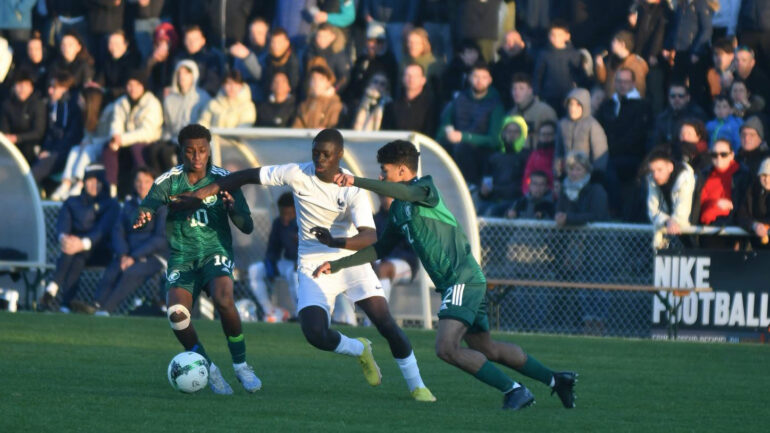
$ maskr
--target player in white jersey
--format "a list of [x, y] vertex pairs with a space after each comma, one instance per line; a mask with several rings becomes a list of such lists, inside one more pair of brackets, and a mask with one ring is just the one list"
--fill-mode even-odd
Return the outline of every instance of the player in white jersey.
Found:
[[343, 292], [363, 310], [389, 344], [391, 351], [405, 378], [413, 399], [420, 401], [436, 401], [422, 380], [410, 342], [391, 316], [384, 293], [370, 264], [361, 265], [315, 279], [311, 276], [316, 267], [325, 262], [349, 255], [349, 250], [360, 250], [376, 242], [376, 233], [371, 205], [364, 191], [354, 188], [342, 188], [332, 182], [334, 175], [342, 170], [339, 165], [344, 152], [343, 137], [336, 129], [325, 129], [317, 134], [313, 141], [312, 162], [261, 167], [243, 170], [224, 177], [207, 186], [177, 198], [173, 208], [180, 210], [196, 205], [203, 198], [223, 190], [235, 190], [248, 183], [270, 186], [289, 186], [293, 190], [299, 234], [298, 268], [299, 278], [297, 309], [302, 330], [309, 343], [318, 349], [358, 357], [369, 385], [376, 386], [381, 382], [381, 374], [372, 354], [370, 341], [364, 338], [350, 338], [330, 328], [330, 319], [336, 296]]

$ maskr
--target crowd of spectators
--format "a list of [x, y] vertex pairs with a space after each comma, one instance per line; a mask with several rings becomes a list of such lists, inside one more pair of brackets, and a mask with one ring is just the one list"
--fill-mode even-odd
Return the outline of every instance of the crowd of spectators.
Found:
[[111, 0], [107, 1], [11, 0], [0, 5], [0, 131], [21, 150], [45, 196], [56, 201], [82, 194], [87, 165], [103, 163], [105, 191], [121, 200], [131, 193], [135, 170], [146, 166], [155, 175], [176, 164], [176, 133], [186, 124], [196, 122], [209, 127], [279, 127], [417, 131], [436, 139], [455, 159], [483, 216], [553, 219], [559, 225], [611, 220], [652, 223], [672, 235], [691, 225], [739, 225], [766, 239], [765, 177], [770, 175], [765, 134], [770, 106], [770, 0], [447, 0], [230, 0]]

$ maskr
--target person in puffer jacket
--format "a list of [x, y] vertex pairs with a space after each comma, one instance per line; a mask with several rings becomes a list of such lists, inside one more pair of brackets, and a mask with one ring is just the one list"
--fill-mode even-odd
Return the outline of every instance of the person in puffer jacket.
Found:
[[565, 155], [571, 152], [581, 152], [587, 155], [594, 170], [601, 173], [606, 171], [609, 158], [608, 147], [606, 135], [601, 125], [591, 114], [591, 100], [589, 91], [582, 88], [576, 88], [569, 93], [566, 99], [567, 115], [559, 121], [559, 132], [557, 136], [557, 143], [555, 153], [555, 173], [558, 177], [564, 172], [563, 162]]
[[251, 126], [256, 122], [257, 114], [255, 106], [252, 101], [250, 88], [244, 83], [240, 73], [236, 70], [232, 70], [226, 76], [222, 88], [215, 99], [211, 100], [206, 108], [201, 114], [197, 122], [207, 128], [223, 128], [246, 127]]
[[103, 165], [95, 164], [86, 168], [83, 192], [78, 196], [68, 198], [63, 204], [58, 216], [57, 229], [61, 252], [57, 260], [56, 267], [43, 295], [38, 302], [38, 311], [54, 310], [56, 296], [60, 295], [60, 311], [68, 313], [77, 292], [80, 275], [87, 264], [95, 265], [104, 264], [109, 257], [109, 245], [110, 233], [120, 211], [119, 203], [110, 197], [108, 185], [105, 179], [105, 171]]

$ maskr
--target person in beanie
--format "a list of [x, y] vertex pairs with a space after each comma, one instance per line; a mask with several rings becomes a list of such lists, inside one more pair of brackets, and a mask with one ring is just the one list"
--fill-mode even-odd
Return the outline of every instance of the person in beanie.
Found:
[[750, 241], [753, 248], [761, 248], [765, 249], [770, 248], [770, 242], [768, 242], [768, 230], [770, 227], [770, 158], [766, 158], [761, 163], [758, 170], [758, 174], [754, 179], [746, 195], [744, 202], [738, 211], [736, 220], [737, 224], [751, 235]]
[[757, 174], [761, 162], [768, 156], [770, 156], [770, 150], [764, 139], [764, 125], [758, 116], [752, 116], [747, 119], [740, 129], [740, 148], [737, 153], [736, 160], [741, 163], [747, 166], [752, 174]]
[[[106, 178], [111, 188], [117, 188], [120, 182], [120, 192], [127, 193], [130, 189], [130, 174], [134, 167], [145, 166], [144, 149], [161, 138], [162, 133], [163, 113], [161, 103], [152, 93], [146, 90], [146, 77], [143, 70], [135, 70], [130, 73], [126, 85], [126, 94], [120, 97], [115, 103], [113, 119], [110, 128], [110, 140], [104, 150], [103, 155], [103, 160], [106, 172]], [[134, 166], [119, 167], [118, 151], [125, 148], [130, 150]], [[119, 178], [120, 172], [124, 175]]]
[[59, 294], [60, 311], [67, 312], [81, 304], [72, 302], [77, 292], [77, 283], [81, 273], [87, 264], [97, 265], [104, 264], [102, 259], [109, 258], [109, 234], [120, 211], [119, 203], [110, 197], [105, 178], [104, 166], [97, 164], [87, 167], [84, 177], [84, 189], [80, 195], [68, 198], [63, 204], [58, 216], [57, 229], [59, 244], [61, 252], [57, 260], [56, 267], [37, 306], [39, 311], [53, 311], [56, 306], [56, 299]]

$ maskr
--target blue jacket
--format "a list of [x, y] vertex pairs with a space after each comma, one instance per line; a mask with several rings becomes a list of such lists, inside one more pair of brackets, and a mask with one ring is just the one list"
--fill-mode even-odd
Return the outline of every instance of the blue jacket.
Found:
[[276, 218], [272, 224], [267, 247], [266, 256], [266, 260], [275, 264], [282, 258], [292, 261], [296, 263], [298, 258], [298, 229], [296, 219], [292, 220], [289, 225], [285, 226], [281, 223], [280, 218]]
[[741, 118], [731, 115], [722, 120], [718, 119], [713, 119], [706, 124], [706, 128], [708, 133], [708, 138], [709, 146], [713, 147], [715, 140], [723, 138], [729, 140], [734, 151], [737, 152], [741, 147], [740, 129], [743, 124], [743, 120]]
[[686, 4], [677, 8], [674, 12], [665, 46], [668, 49], [673, 49], [677, 51], [679, 55], [683, 54], [688, 55], [694, 54], [699, 55], [704, 55], [709, 46], [713, 31], [712, 22], [713, 11], [707, 4], [705, 0], [685, 0]]
[[37, 1], [35, 0], [4, 0], [0, 2], [0, 29], [30, 29], [32, 25], [31, 12]]
[[117, 221], [112, 230], [112, 248], [117, 258], [126, 254], [136, 260], [156, 254], [165, 257], [168, 251], [165, 230], [167, 211], [166, 206], [159, 208], [152, 220], [140, 229], [134, 230], [133, 226], [141, 200], [133, 197], [125, 201]]
[[64, 203], [59, 213], [57, 223], [57, 235], [69, 234], [90, 239], [92, 243], [92, 250], [97, 249], [98, 245], [108, 241], [113, 227], [120, 211], [120, 206], [118, 202], [109, 196], [109, 189], [106, 182], [102, 181], [103, 189], [98, 197], [90, 197], [84, 191], [81, 195], [68, 198]]
[[49, 102], [48, 109], [48, 127], [42, 145], [42, 149], [51, 152], [68, 152], [72, 146], [79, 143], [82, 139], [84, 130], [82, 114], [77, 102], [77, 98], [72, 96], [72, 92], [67, 92], [59, 101], [53, 102]]

